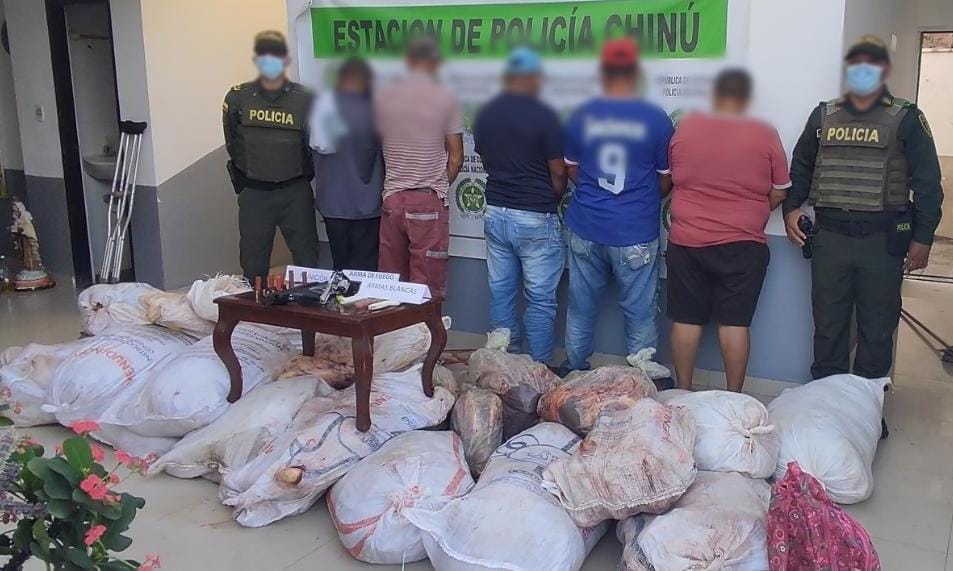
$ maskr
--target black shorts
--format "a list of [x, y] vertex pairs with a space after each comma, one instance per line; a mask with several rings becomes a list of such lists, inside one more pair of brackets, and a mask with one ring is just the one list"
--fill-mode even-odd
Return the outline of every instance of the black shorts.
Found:
[[755, 312], [770, 258], [770, 252], [766, 244], [749, 241], [745, 241], [705, 247], [685, 247], [669, 243], [666, 256], [667, 268], [667, 316], [675, 322], [688, 324], [703, 325], [711, 320], [720, 325], [746, 327], [750, 326]]

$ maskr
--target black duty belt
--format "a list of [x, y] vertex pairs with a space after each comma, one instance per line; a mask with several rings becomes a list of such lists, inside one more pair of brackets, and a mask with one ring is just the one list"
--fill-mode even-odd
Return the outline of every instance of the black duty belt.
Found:
[[874, 221], [868, 220], [834, 220], [818, 217], [817, 222], [818, 228], [824, 230], [851, 237], [864, 237], [875, 234], [886, 232], [893, 223], [892, 219]]
[[249, 178], [240, 170], [230, 162], [228, 166], [229, 173], [235, 182], [242, 188], [246, 188], [265, 191], [278, 190], [300, 182], [309, 182], [312, 178], [306, 175], [302, 175], [283, 181], [271, 182], [273, 181], [262, 181]]

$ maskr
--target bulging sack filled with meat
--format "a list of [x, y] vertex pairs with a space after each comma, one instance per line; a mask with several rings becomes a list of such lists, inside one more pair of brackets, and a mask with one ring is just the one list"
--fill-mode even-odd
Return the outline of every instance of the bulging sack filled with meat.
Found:
[[469, 374], [480, 387], [488, 389], [502, 398], [504, 409], [504, 438], [508, 438], [539, 422], [537, 410], [541, 396], [553, 390], [562, 380], [545, 365], [534, 361], [529, 356], [511, 354], [495, 349], [481, 349], [472, 353], [469, 362]]
[[663, 405], [652, 399], [642, 399], [628, 409], [608, 413], [600, 417], [594, 428], [571, 457], [558, 460], [545, 469], [543, 475], [545, 488], [556, 495], [578, 525], [588, 527], [610, 519], [621, 520], [640, 513], [659, 514], [670, 508], [693, 482], [696, 474], [693, 452], [695, 437], [695, 424], [688, 409]]
[[558, 422], [566, 426], [581, 436], [588, 434], [601, 413], [627, 409], [643, 398], [655, 398], [658, 393], [656, 386], [642, 370], [631, 367], [609, 366], [586, 372], [574, 372], [565, 379], [564, 383], [547, 393], [539, 400], [538, 410], [539, 416], [543, 421]]
[[874, 489], [872, 465], [880, 438], [885, 388], [891, 383], [889, 379], [872, 380], [852, 375], [835, 375], [786, 390], [768, 405], [770, 420], [779, 429], [780, 447], [775, 473], [775, 479], [782, 479], [790, 462], [797, 462], [801, 469], [819, 480], [835, 502], [846, 504], [857, 503], [870, 497]]
[[[111, 405], [100, 417], [100, 424], [124, 427], [140, 435], [150, 437], [181, 437], [196, 429], [206, 426], [223, 414], [230, 404], [226, 401], [230, 388], [230, 376], [223, 362], [214, 350], [212, 337], [207, 337], [180, 352], [148, 373], [140, 382], [116, 395]], [[259, 385], [273, 381], [292, 356], [291, 347], [284, 336], [256, 325], [242, 323], [232, 332], [231, 345], [241, 367], [244, 393]]]
[[91, 337], [56, 345], [32, 344], [4, 352], [3, 364], [0, 368], [0, 400], [10, 405], [10, 409], [3, 413], [19, 427], [28, 427], [57, 423], [56, 418], [52, 413], [43, 411], [42, 406], [50, 401], [50, 395], [55, 372], [63, 361], [86, 346], [95, 343]]
[[748, 395], [718, 390], [696, 392], [672, 398], [667, 402], [672, 406], [682, 406], [691, 411], [696, 423], [695, 459], [699, 470], [722, 472], [738, 472], [752, 478], [764, 479], [770, 477], [774, 472], [780, 446], [778, 431], [770, 422], [767, 409], [760, 401]]
[[[354, 374], [352, 344], [352, 339], [324, 334], [316, 334], [314, 357], [299, 356], [293, 359], [281, 374], [279, 378], [291, 378], [303, 375], [313, 375], [323, 379], [336, 388], [342, 389], [350, 385]], [[430, 348], [431, 338], [429, 330], [425, 324], [417, 324], [399, 330], [376, 336], [374, 343], [374, 373], [379, 374], [403, 370], [423, 360]], [[449, 328], [451, 324], [450, 318], [444, 317], [444, 327]]]
[[141, 300], [146, 309], [149, 322], [172, 330], [184, 332], [197, 338], [201, 338], [211, 335], [215, 326], [215, 322], [204, 319], [194, 312], [185, 292], [170, 292], [158, 291], [141, 296]]
[[61, 424], [67, 425], [78, 420], [98, 420], [119, 392], [144, 379], [146, 374], [168, 357], [194, 344], [196, 340], [191, 336], [152, 325], [111, 328], [93, 338], [93, 342], [84, 345], [61, 362], [54, 375], [49, 404], [42, 406], [45, 412], [53, 413]]
[[449, 502], [466, 494], [474, 485], [464, 458], [461, 439], [454, 432], [414, 431], [397, 436], [362, 460], [332, 487], [328, 494], [327, 503], [332, 521], [345, 548], [356, 559], [369, 563], [398, 565], [427, 559], [422, 540], [422, 532], [404, 517], [407, 510], [417, 508], [437, 511]]
[[821, 482], [804, 471], [793, 461], [786, 469], [784, 478], [774, 483], [767, 519], [769, 570], [774, 571], [799, 571], [808, 570], [847, 569], [859, 571], [881, 571], [881, 564], [877, 552], [869, 535], [862, 525], [836, 505], [825, 491]]
[[216, 298], [228, 295], [232, 295], [250, 291], [251, 287], [246, 279], [241, 276], [220, 274], [208, 279], [195, 281], [187, 293], [188, 302], [199, 317], [216, 324], [219, 316], [217, 305], [213, 302]]
[[96, 284], [80, 292], [77, 301], [83, 324], [83, 331], [89, 335], [97, 335], [109, 328], [117, 326], [125, 326], [146, 325], [152, 322], [147, 318], [147, 311], [140, 298], [144, 295], [161, 291], [147, 284], [141, 283], [123, 283], [119, 284]]
[[451, 428], [461, 436], [468, 465], [474, 476], [479, 476], [482, 472], [491, 456], [502, 443], [503, 435], [503, 407], [501, 399], [491, 391], [470, 385], [466, 387], [454, 407], [451, 417]]
[[721, 569], [741, 571], [762, 571], [768, 568], [766, 516], [772, 489], [764, 480], [751, 479], [736, 473], [699, 472], [693, 484], [668, 512], [661, 515], [639, 515], [621, 522], [617, 527], [617, 534], [624, 547], [623, 557], [619, 567], [620, 571], [642, 571], [694, 569]]
[[436, 386], [433, 399], [426, 397], [421, 387], [421, 365], [402, 372], [377, 375], [373, 378], [370, 407], [372, 425], [368, 433], [360, 432], [356, 426], [356, 406], [355, 387], [350, 387], [329, 397], [318, 397], [304, 404], [287, 430], [262, 448], [261, 454], [244, 465], [223, 475], [220, 497], [225, 505], [234, 508], [234, 515], [239, 524], [249, 527], [260, 527], [289, 516], [304, 512], [313, 505], [330, 486], [350, 470], [358, 462], [398, 434], [437, 425], [445, 420], [453, 405], [453, 397], [444, 389]]
[[173, 476], [183, 478], [209, 477], [216, 480], [220, 473], [239, 468], [258, 455], [262, 448], [286, 430], [304, 403], [316, 397], [329, 397], [337, 393], [322, 380], [314, 377], [300, 377], [262, 385], [255, 388], [231, 406], [214, 423], [188, 434], [150, 468], [150, 476], [164, 471]]
[[576, 571], [581, 567], [587, 555], [606, 531], [606, 525], [585, 529], [577, 527], [551, 494], [542, 488], [541, 471], [552, 462], [569, 456], [579, 443], [578, 437], [563, 426], [552, 423], [541, 423], [510, 439], [495, 452], [475, 487], [470, 493], [436, 510], [416, 508], [407, 510], [405, 516], [423, 532], [424, 548], [432, 564], [440, 571], [477, 571], [498, 570], [521, 571]]

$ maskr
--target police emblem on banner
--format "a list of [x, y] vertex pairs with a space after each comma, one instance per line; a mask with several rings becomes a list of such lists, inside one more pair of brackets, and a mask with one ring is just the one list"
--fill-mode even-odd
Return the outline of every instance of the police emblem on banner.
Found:
[[467, 178], [460, 181], [456, 187], [456, 202], [461, 215], [467, 218], [480, 218], [485, 214], [486, 206], [485, 182], [479, 179], [473, 179]]

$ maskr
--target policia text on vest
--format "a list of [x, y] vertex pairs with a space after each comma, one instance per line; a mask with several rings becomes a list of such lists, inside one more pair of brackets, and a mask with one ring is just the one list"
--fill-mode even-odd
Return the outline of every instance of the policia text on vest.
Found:
[[[904, 261], [912, 240], [925, 245], [931, 244], [941, 216], [942, 191], [939, 163], [933, 140], [923, 113], [913, 104], [886, 93], [867, 111], [856, 110], [848, 97], [826, 102], [815, 108], [795, 148], [791, 169], [792, 185], [783, 207], [786, 216], [807, 201], [815, 207], [817, 232], [812, 261], [812, 293], [815, 330], [813, 378], [849, 372], [869, 378], [886, 377], [892, 365], [893, 335], [899, 322]], [[856, 314], [858, 341], [853, 368], [849, 362], [851, 322]]]
[[297, 265], [316, 268], [318, 261], [318, 243], [311, 185], [313, 170], [308, 144], [307, 119], [314, 96], [299, 84], [288, 81], [279, 90], [267, 91], [256, 81], [235, 86], [227, 93], [223, 107], [223, 118], [226, 147], [229, 157], [228, 169], [234, 188], [239, 197], [240, 261], [246, 277], [264, 276], [268, 273], [276, 226], [280, 229]]

